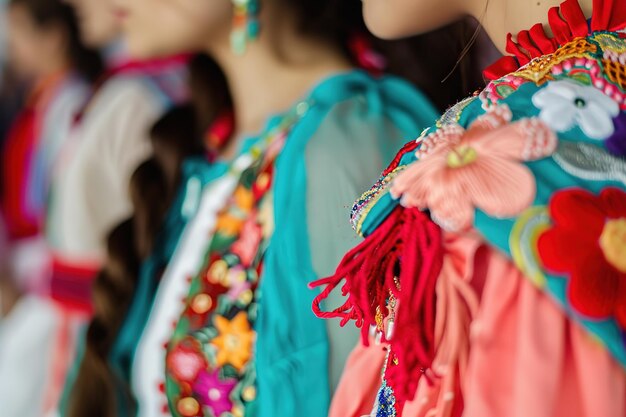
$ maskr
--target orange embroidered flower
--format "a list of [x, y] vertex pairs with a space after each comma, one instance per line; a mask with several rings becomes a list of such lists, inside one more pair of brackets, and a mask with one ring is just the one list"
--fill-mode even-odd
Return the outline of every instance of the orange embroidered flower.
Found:
[[245, 213], [250, 212], [254, 206], [254, 197], [252, 191], [240, 185], [235, 191], [234, 195], [236, 206]]
[[239, 312], [231, 321], [221, 316], [215, 316], [214, 321], [215, 326], [219, 332], [219, 336], [212, 340], [211, 344], [217, 348], [216, 356], [217, 367], [221, 367], [229, 363], [239, 371], [241, 371], [249, 360], [251, 355], [252, 344], [254, 339], [254, 333], [251, 329], [245, 312]]
[[216, 232], [226, 236], [237, 236], [241, 230], [245, 221], [229, 213], [223, 213], [218, 217], [216, 225]]
[[446, 229], [454, 231], [465, 229], [473, 224], [474, 209], [479, 208], [489, 215], [500, 218], [515, 216], [531, 205], [535, 197], [536, 185], [531, 171], [519, 162], [541, 159], [553, 153], [557, 144], [557, 138], [547, 125], [537, 118], [524, 119], [511, 123], [511, 110], [505, 105], [491, 107], [487, 113], [477, 118], [467, 131], [457, 124], [446, 126], [425, 138], [416, 155], [419, 160], [410, 165], [394, 179], [390, 191], [394, 198], [400, 198], [403, 206], [430, 210], [433, 219]]

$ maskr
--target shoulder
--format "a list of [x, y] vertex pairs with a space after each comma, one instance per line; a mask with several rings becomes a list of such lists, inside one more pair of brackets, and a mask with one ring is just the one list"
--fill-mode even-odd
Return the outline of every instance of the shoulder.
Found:
[[316, 109], [307, 115], [305, 125], [315, 126], [308, 147], [322, 152], [326, 152], [343, 147], [351, 147], [353, 152], [368, 150], [368, 145], [378, 144], [373, 149], [380, 150], [379, 144], [386, 148], [402, 144], [398, 140], [408, 140], [417, 136], [425, 127], [434, 122], [437, 114], [432, 104], [422, 93], [405, 80], [392, 76], [374, 77], [362, 71], [352, 71], [327, 78], [312, 91], [309, 101]]
[[94, 100], [94, 106], [99, 106], [113, 108], [120, 106], [124, 107], [135, 104], [146, 104], [152, 107], [163, 107], [161, 94], [149, 77], [134, 75], [122, 75], [114, 77], [104, 84]]

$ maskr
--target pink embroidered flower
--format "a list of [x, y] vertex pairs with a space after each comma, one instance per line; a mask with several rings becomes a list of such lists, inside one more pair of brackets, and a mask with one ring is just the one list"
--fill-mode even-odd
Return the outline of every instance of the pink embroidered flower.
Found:
[[232, 246], [231, 252], [240, 257], [241, 262], [244, 267], [249, 267], [256, 257], [262, 237], [262, 228], [257, 222], [257, 216], [255, 212], [252, 216], [251, 214], [244, 224], [239, 238]]
[[208, 362], [201, 353], [201, 349], [197, 342], [191, 339], [182, 340], [172, 351], [168, 352], [166, 361], [167, 368], [175, 379], [182, 382], [190, 382], [194, 381], [199, 373], [207, 368]]
[[208, 407], [212, 410], [214, 416], [219, 417], [231, 411], [233, 406], [230, 395], [237, 383], [237, 380], [229, 378], [221, 378], [217, 370], [211, 373], [204, 371], [200, 374], [193, 388], [194, 392], [199, 396], [202, 404]]
[[457, 231], [467, 228], [473, 223], [475, 207], [494, 217], [504, 218], [515, 216], [531, 205], [535, 197], [536, 185], [531, 171], [519, 162], [541, 159], [553, 153], [557, 145], [557, 138], [544, 122], [536, 118], [524, 119], [511, 123], [512, 114], [507, 105], [492, 106], [487, 113], [477, 118], [467, 131], [457, 124], [446, 126], [425, 138], [416, 155], [420, 159], [408, 167], [394, 179], [390, 191], [394, 198], [401, 198], [402, 206], [430, 209], [432, 218], [447, 230]]

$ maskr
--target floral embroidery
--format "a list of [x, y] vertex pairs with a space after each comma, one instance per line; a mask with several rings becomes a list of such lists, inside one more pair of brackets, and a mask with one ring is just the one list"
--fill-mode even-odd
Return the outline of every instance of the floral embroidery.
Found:
[[581, 142], [569, 142], [563, 141], [559, 144], [557, 152], [552, 156], [556, 163], [566, 172], [576, 177], [588, 180], [597, 181], [619, 181], [626, 185], [626, 161], [622, 158], [614, 156], [599, 147]]
[[509, 243], [512, 257], [516, 265], [533, 284], [542, 289], [546, 284], [546, 280], [536, 247], [538, 236], [550, 227], [550, 217], [544, 205], [538, 207], [531, 207], [518, 217], [509, 237]]
[[257, 222], [256, 213], [248, 218], [244, 224], [239, 238], [233, 245], [231, 250], [235, 255], [239, 256], [240, 260], [244, 267], [249, 267], [253, 261], [258, 252], [258, 249], [262, 239], [262, 228]]
[[608, 151], [614, 155], [622, 157], [626, 157], [626, 114], [620, 113], [618, 117], [614, 119], [615, 130], [611, 136], [605, 141], [605, 146]]
[[[273, 128], [261, 137], [249, 152], [237, 158], [231, 167], [239, 177], [239, 184], [217, 217], [215, 229], [202, 270], [191, 281], [189, 292], [183, 312], [167, 347], [166, 393], [172, 405], [171, 410], [174, 417], [243, 417], [256, 399], [256, 375], [253, 351], [256, 335], [253, 327], [257, 317], [257, 291], [264, 254], [273, 232], [272, 187], [273, 165], [284, 144], [288, 133], [309, 108], [300, 103]], [[181, 354], [193, 355], [186, 350], [188, 346], [203, 359], [206, 365], [200, 369], [201, 361], [191, 361]], [[186, 361], [194, 365], [188, 369], [178, 369], [177, 366]]]
[[511, 112], [507, 106], [497, 106], [491, 108], [487, 113], [477, 118], [466, 132], [460, 125], [452, 125], [439, 130], [425, 139], [416, 154], [419, 159], [396, 177], [389, 191], [396, 198], [402, 197], [401, 203], [405, 206], [431, 210], [432, 218], [445, 228], [452, 231], [465, 229], [472, 224], [476, 207], [495, 217], [507, 218], [520, 213], [531, 204], [535, 196], [535, 183], [531, 171], [520, 162], [540, 159], [550, 155], [556, 147], [557, 139], [550, 129], [539, 119], [524, 119], [511, 123]]
[[590, 38], [598, 44], [603, 51], [605, 55], [608, 53], [618, 54], [626, 52], [626, 48], [622, 39], [616, 33], [604, 32], [596, 33]]
[[[620, 103], [624, 98], [624, 92], [626, 89], [626, 53], [617, 56], [611, 57], [615, 59], [604, 59], [601, 61], [604, 68], [604, 73], [607, 79], [616, 86], [616, 95], [615, 99]], [[606, 93], [610, 95], [611, 91]]]
[[202, 403], [213, 411], [213, 415], [219, 416], [232, 410], [233, 405], [230, 399], [230, 395], [237, 383], [237, 380], [229, 378], [223, 379], [219, 377], [219, 371], [209, 372], [204, 370], [198, 377], [192, 389], [200, 399]]
[[231, 321], [221, 316], [214, 316], [214, 323], [219, 333], [219, 336], [212, 340], [211, 344], [216, 347], [217, 351], [216, 356], [216, 364], [220, 367], [226, 364], [231, 364], [240, 372], [250, 358], [252, 345], [254, 338], [254, 334], [251, 329], [245, 312], [240, 312]]
[[539, 254], [545, 267], [555, 273], [566, 275], [568, 279], [568, 298], [574, 309], [584, 316], [594, 319], [604, 319], [614, 316], [621, 327], [626, 329], [626, 193], [616, 188], [606, 188], [597, 196], [581, 189], [562, 190], [554, 195], [549, 206], [550, 214], [554, 225], [540, 236], [538, 243]]
[[540, 118], [554, 130], [560, 132], [566, 132], [578, 125], [589, 138], [600, 140], [605, 139], [614, 132], [613, 118], [619, 114], [619, 107], [617, 103], [597, 89], [590, 86], [585, 86], [570, 80], [559, 80], [551, 83], [545, 88], [538, 91], [532, 98], [533, 104], [541, 110]]
[[201, 409], [199, 402], [195, 398], [191, 397], [185, 397], [180, 399], [177, 403], [176, 408], [178, 413], [184, 417], [195, 417], [199, 414]]
[[490, 82], [479, 95], [480, 101], [481, 99], [483, 109], [487, 110], [487, 109], [505, 99], [513, 93], [523, 84], [527, 81], [522, 78], [511, 75], [507, 75], [499, 79]]
[[519, 70], [512, 74], [512, 76], [519, 77], [535, 83], [541, 85], [553, 79], [551, 74], [553, 67], [558, 65], [569, 59], [582, 57], [593, 58], [597, 52], [597, 46], [584, 38], [578, 38], [565, 44], [559, 48], [553, 53], [535, 58]]
[[182, 382], [192, 382], [198, 375], [201, 371], [207, 368], [208, 364], [205, 358], [200, 352], [200, 347], [198, 342], [190, 338], [187, 338], [176, 346], [169, 354], [166, 359], [168, 368], [176, 379]]

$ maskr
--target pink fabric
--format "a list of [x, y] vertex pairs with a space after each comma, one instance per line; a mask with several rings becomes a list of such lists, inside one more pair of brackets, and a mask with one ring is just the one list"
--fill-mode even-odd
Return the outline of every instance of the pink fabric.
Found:
[[[415, 399], [405, 405], [403, 417], [433, 416], [495, 417], [626, 417], [626, 372], [610, 357], [609, 353], [576, 324], [568, 319], [554, 302], [533, 286], [506, 257], [485, 245], [477, 237], [450, 235], [446, 235], [446, 255], [438, 289], [438, 319], [444, 317], [437, 323], [438, 351], [433, 369], [440, 376], [432, 387], [422, 380]], [[476, 296], [480, 298], [480, 304], [475, 310], [472, 303]], [[455, 389], [463, 390], [462, 399]], [[471, 292], [467, 292], [466, 283], [471, 285]]]
[[552, 417], [622, 417], [626, 415], [626, 374], [599, 343], [595, 341], [576, 323], [568, 319], [554, 301], [536, 288], [504, 257], [492, 251], [488, 277], [482, 297], [481, 307], [472, 329], [472, 350], [465, 390], [466, 407], [465, 416]]
[[329, 417], [360, 417], [369, 414], [372, 410], [381, 381], [381, 373], [386, 354], [383, 345], [377, 345], [371, 341], [370, 345], [366, 347], [359, 343], [349, 356], [342, 377], [334, 395], [329, 412]]

